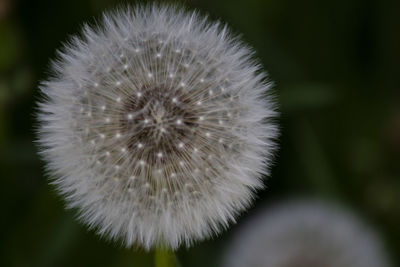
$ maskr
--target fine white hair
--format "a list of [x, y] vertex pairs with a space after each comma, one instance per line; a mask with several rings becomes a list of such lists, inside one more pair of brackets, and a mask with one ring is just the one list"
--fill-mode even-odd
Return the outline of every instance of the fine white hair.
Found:
[[206, 17], [173, 6], [157, 5], [147, 5], [120, 9], [105, 14], [97, 27], [85, 26], [80, 37], [73, 37], [58, 54], [58, 59], [52, 63], [53, 76], [41, 84], [43, 99], [39, 104], [38, 118], [40, 125], [38, 132], [40, 149], [53, 183], [66, 200], [68, 206], [79, 209], [79, 219], [108, 238], [122, 240], [125, 246], [138, 245], [148, 249], [157, 246], [167, 246], [175, 250], [181, 243], [187, 245], [218, 233], [234, 221], [238, 214], [251, 204], [255, 190], [263, 187], [262, 177], [268, 174], [278, 132], [273, 120], [277, 115], [266, 75], [254, 59], [252, 50], [231, 34], [225, 25], [209, 21]]
[[277, 204], [269, 209], [263, 210], [258, 214], [242, 225], [225, 255], [223, 267], [308, 267], [312, 266], [335, 267], [387, 267], [391, 266], [381, 241], [373, 230], [362, 222], [352, 213], [330, 203], [307, 199], [300, 199]]

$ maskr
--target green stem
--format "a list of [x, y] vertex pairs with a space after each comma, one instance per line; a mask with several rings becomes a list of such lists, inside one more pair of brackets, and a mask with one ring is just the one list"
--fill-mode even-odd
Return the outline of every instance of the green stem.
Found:
[[173, 251], [165, 248], [157, 248], [155, 251], [155, 267], [179, 267], [178, 261]]
[[303, 119], [299, 120], [298, 129], [296, 140], [299, 140], [298, 145], [298, 149], [301, 154], [300, 160], [301, 160], [310, 183], [314, 188], [314, 189], [328, 197], [337, 197], [341, 195], [337, 187], [336, 181], [333, 169], [328, 160], [319, 141], [318, 137], [308, 120]]

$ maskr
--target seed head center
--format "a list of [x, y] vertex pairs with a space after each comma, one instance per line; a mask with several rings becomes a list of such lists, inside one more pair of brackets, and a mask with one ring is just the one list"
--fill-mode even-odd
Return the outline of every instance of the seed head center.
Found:
[[[140, 98], [136, 92], [128, 97], [123, 105], [122, 111], [120, 117], [120, 125], [125, 135], [129, 137], [127, 146], [135, 154], [143, 154], [144, 157], [153, 159], [157, 161], [164, 157], [156, 156], [161, 154], [166, 155], [181, 154], [181, 143], [190, 142], [196, 138], [193, 129], [198, 126], [192, 122], [194, 116], [192, 107], [186, 102], [179, 102], [176, 100], [183, 97], [183, 92], [175, 90], [171, 90], [166, 87], [161, 86], [152, 88], [142, 88]], [[142, 151], [137, 151], [139, 143]]]

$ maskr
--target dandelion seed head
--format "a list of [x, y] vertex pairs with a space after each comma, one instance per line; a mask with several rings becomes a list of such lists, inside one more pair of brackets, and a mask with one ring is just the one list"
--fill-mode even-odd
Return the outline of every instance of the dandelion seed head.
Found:
[[368, 267], [391, 267], [390, 263], [380, 240], [374, 231], [352, 213], [338, 206], [320, 201], [302, 199], [304, 200], [294, 200], [278, 204], [259, 213], [241, 226], [231, 246], [227, 251], [222, 266], [231, 267], [247, 266], [284, 267]]
[[41, 89], [45, 98], [39, 105], [39, 143], [49, 171], [53, 176], [53, 182], [66, 198], [68, 205], [80, 209], [80, 219], [108, 238], [122, 240], [126, 246], [137, 244], [147, 249], [163, 244], [175, 249], [181, 244], [190, 245], [195, 241], [209, 237], [226, 228], [244, 210], [251, 204], [255, 190], [263, 187], [262, 174], [267, 176], [278, 130], [272, 120], [276, 115], [275, 106], [270, 96], [270, 86], [256, 61], [251, 57], [252, 51], [231, 34], [225, 26], [212, 22], [195, 12], [188, 12], [175, 7], [159, 5], [148, 5], [105, 13], [100, 28], [85, 27], [81, 38], [76, 38], [59, 53], [59, 59], [53, 64], [54, 76], [41, 84]]

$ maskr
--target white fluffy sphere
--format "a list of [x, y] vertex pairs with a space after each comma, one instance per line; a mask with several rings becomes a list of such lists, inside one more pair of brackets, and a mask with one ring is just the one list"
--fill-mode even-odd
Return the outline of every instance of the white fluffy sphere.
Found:
[[367, 226], [352, 214], [336, 206], [314, 200], [299, 200], [279, 204], [258, 214], [242, 226], [225, 256], [223, 267], [351, 267], [390, 267], [386, 253], [377, 235]]
[[250, 205], [255, 190], [262, 187], [262, 175], [267, 174], [278, 130], [271, 120], [277, 115], [269, 94], [270, 86], [265, 80], [266, 75], [252, 58], [251, 50], [230, 34], [225, 26], [209, 22], [205, 17], [173, 7], [151, 5], [116, 11], [105, 14], [99, 28], [85, 27], [81, 36], [73, 38], [64, 48], [52, 68], [54, 72], [52, 78], [42, 83], [41, 90], [44, 97], [39, 104], [39, 144], [56, 188], [65, 196], [69, 207], [79, 208], [81, 220], [111, 239], [121, 239], [127, 247], [137, 243], [147, 249], [159, 245], [165, 245], [175, 249], [182, 243], [186, 245], [222, 231], [243, 210]]

